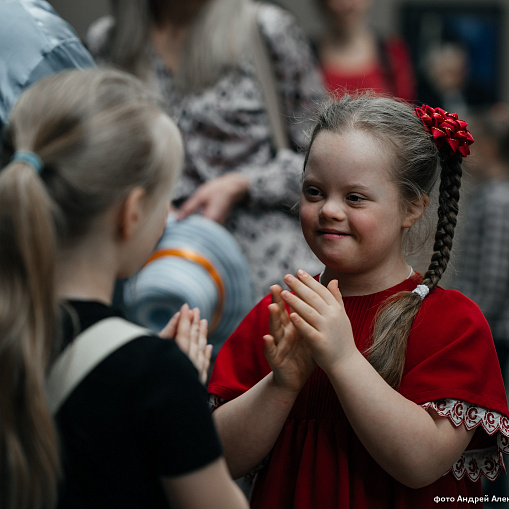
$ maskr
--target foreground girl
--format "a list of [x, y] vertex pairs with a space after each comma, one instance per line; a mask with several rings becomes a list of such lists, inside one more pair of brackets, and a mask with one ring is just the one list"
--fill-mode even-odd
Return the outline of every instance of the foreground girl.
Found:
[[[253, 492], [252, 507], [261, 509], [292, 508], [434, 508], [436, 497], [448, 497], [451, 506], [466, 507], [481, 495], [480, 477], [496, 478], [502, 468], [501, 452], [508, 452], [509, 420], [505, 392], [489, 328], [477, 305], [459, 293], [437, 286], [449, 260], [458, 207], [462, 157], [467, 156], [472, 138], [464, 122], [438, 108], [421, 107], [416, 111], [394, 100], [364, 96], [354, 99], [347, 97], [324, 108], [314, 130], [305, 163], [300, 208], [301, 224], [307, 242], [326, 268], [317, 279], [302, 271], [284, 278], [292, 293], [277, 286], [251, 312], [227, 342], [217, 358], [209, 389], [219, 407], [214, 413], [232, 474], [239, 477], [262, 463]], [[423, 277], [406, 263], [402, 247], [404, 234], [419, 220], [429, 203], [430, 192], [438, 179], [440, 188], [438, 218], [432, 261]]]
[[[165, 226], [171, 191], [180, 171], [183, 150], [180, 135], [174, 123], [158, 108], [156, 101], [136, 79], [117, 71], [69, 71], [42, 80], [22, 95], [7, 125], [2, 152], [6, 166], [0, 170], [0, 284], [0, 505], [3, 509], [54, 508], [59, 477], [61, 481], [59, 507], [66, 508], [178, 508], [248, 508], [246, 500], [229, 476], [207, 406], [206, 394], [191, 363], [173, 342], [141, 331], [98, 363], [54, 410], [59, 436], [58, 440], [45, 392], [44, 380], [49, 364], [58, 364], [69, 348], [83, 344], [83, 335], [107, 323], [116, 325], [95, 347], [84, 351], [88, 356], [122, 327], [129, 326], [110, 305], [115, 279], [129, 276], [147, 259]], [[211, 353], [205, 346], [206, 323], [200, 323], [198, 314], [184, 307], [163, 332], [166, 337], [175, 335], [203, 373]], [[64, 323], [62, 334], [56, 319], [58, 298]], [[59, 383], [47, 386], [59, 390]], [[55, 393], [49, 389], [51, 403]]]

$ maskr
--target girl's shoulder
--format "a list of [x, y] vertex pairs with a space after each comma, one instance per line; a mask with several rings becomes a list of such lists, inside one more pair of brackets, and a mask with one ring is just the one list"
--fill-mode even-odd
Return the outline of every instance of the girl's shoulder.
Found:
[[447, 289], [440, 286], [437, 286], [423, 301], [422, 307], [433, 309], [437, 308], [441, 309], [443, 313], [461, 312], [465, 312], [479, 318], [483, 317], [482, 312], [477, 304], [471, 299], [458, 290], [452, 289]]
[[437, 286], [424, 300], [414, 323], [418, 329], [436, 330], [438, 335], [447, 335], [454, 331], [470, 331], [491, 340], [491, 333], [487, 320], [478, 305], [471, 299], [459, 291], [452, 289], [447, 289]]
[[438, 287], [425, 298], [412, 326], [407, 346], [405, 370], [399, 391], [409, 399], [419, 404], [431, 401], [437, 401], [447, 398], [465, 401], [484, 408], [495, 410], [506, 415], [507, 407], [504, 387], [490, 328], [478, 305], [459, 291]]

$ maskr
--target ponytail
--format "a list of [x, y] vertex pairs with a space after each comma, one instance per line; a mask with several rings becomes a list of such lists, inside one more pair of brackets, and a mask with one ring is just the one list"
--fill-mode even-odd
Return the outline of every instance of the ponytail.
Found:
[[59, 473], [58, 446], [55, 427], [46, 403], [44, 381], [48, 366], [58, 352], [57, 331], [57, 297], [55, 278], [57, 254], [78, 245], [94, 227], [95, 221], [124, 200], [131, 190], [139, 186], [150, 196], [155, 196], [162, 177], [177, 181], [183, 153], [180, 135], [176, 126], [168, 123], [160, 107], [161, 101], [143, 83], [126, 73], [105, 69], [63, 71], [43, 78], [23, 92], [12, 111], [2, 139], [0, 176], [0, 509], [51, 509], [56, 504]]
[[49, 199], [41, 179], [27, 162], [13, 162], [0, 171], [0, 409], [1, 421], [0, 446], [0, 506], [4, 509], [42, 509], [55, 507], [59, 467], [56, 431], [45, 398], [44, 379], [51, 353], [51, 346], [55, 332], [56, 304], [54, 281], [55, 237]]

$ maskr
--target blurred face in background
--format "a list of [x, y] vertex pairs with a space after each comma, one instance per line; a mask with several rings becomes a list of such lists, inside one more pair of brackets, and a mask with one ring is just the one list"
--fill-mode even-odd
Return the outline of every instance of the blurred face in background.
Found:
[[329, 21], [333, 26], [339, 30], [346, 30], [350, 27], [364, 22], [370, 9], [372, 4], [372, 0], [318, 0]]
[[432, 83], [443, 93], [450, 93], [460, 91], [464, 88], [467, 75], [467, 53], [462, 47], [452, 44], [446, 44], [431, 51], [428, 60], [428, 70]]

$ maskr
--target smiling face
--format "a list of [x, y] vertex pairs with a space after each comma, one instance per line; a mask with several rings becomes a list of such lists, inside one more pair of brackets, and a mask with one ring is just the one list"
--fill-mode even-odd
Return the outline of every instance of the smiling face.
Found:
[[317, 257], [325, 264], [328, 275], [341, 280], [341, 274], [357, 275], [364, 274], [378, 280], [386, 275], [407, 270], [403, 255], [402, 244], [403, 231], [415, 222], [416, 216], [402, 206], [397, 187], [390, 175], [391, 160], [388, 154], [381, 149], [379, 142], [369, 134], [356, 130], [341, 134], [325, 130], [317, 135], [311, 148], [304, 175], [300, 205], [301, 226], [307, 242]]

